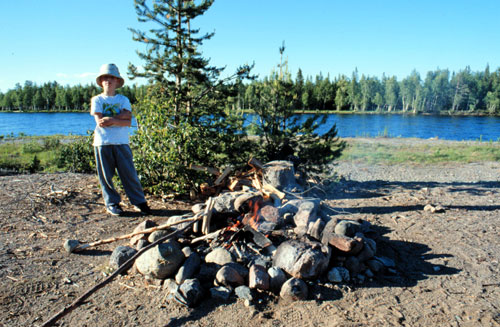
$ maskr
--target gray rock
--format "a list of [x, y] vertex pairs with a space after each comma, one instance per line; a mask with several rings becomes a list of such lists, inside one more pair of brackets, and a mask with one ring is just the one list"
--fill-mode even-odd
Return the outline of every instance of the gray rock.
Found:
[[251, 302], [252, 302], [254, 298], [253, 291], [247, 286], [243, 285], [235, 288], [235, 293], [238, 298], [243, 300], [247, 300]]
[[285, 216], [286, 214], [290, 213], [294, 215], [299, 211], [299, 208], [303, 202], [313, 202], [317, 208], [318, 207], [320, 206], [321, 200], [318, 198], [306, 198], [304, 199], [293, 199], [288, 201], [278, 208], [279, 209], [279, 213], [281, 216]]
[[242, 265], [237, 263], [232, 262], [227, 264], [224, 266], [228, 266], [236, 270], [240, 276], [241, 275], [244, 279], [248, 276], [249, 272], [249, 269]]
[[186, 258], [187, 258], [193, 253], [192, 249], [188, 246], [186, 246], [182, 248], [182, 252], [183, 252]]
[[383, 256], [374, 256], [373, 259], [380, 261], [384, 266], [389, 268], [393, 268], [396, 266], [395, 261], [387, 257]]
[[222, 266], [228, 263], [233, 262], [234, 262], [233, 258], [230, 252], [222, 247], [217, 247], [219, 248], [216, 248], [206, 255], [205, 260], [206, 263], [214, 263], [219, 265]]
[[296, 278], [291, 278], [284, 283], [282, 287], [280, 292], [280, 296], [282, 299], [291, 301], [306, 300], [308, 296], [308, 289], [306, 283], [300, 279]]
[[179, 287], [179, 285], [172, 279], [170, 278], [163, 281], [162, 289], [168, 293], [173, 294], [175, 294], [177, 291]]
[[249, 287], [251, 288], [264, 290], [268, 290], [270, 286], [270, 277], [265, 267], [260, 265], [252, 265], [249, 270]]
[[363, 229], [362, 225], [359, 222], [351, 220], [340, 220], [336, 225], [334, 230], [335, 234], [342, 235], [350, 237], [354, 237], [355, 234], [362, 231]]
[[137, 250], [128, 246], [117, 246], [113, 251], [110, 257], [110, 261], [109, 263], [111, 268], [117, 269], [122, 265], [134, 255], [137, 253]]
[[277, 160], [279, 161], [271, 161], [264, 165], [263, 176], [263, 185], [269, 184], [281, 190], [290, 190], [298, 186], [295, 177], [295, 173], [293, 163], [289, 161]]
[[145, 247], [151, 243], [146, 239], [139, 239], [136, 243], [136, 250], [139, 250]]
[[66, 240], [63, 245], [64, 249], [69, 253], [71, 253], [74, 249], [80, 245], [80, 242], [77, 240]]
[[242, 213], [246, 213], [250, 212], [254, 204], [259, 201], [262, 202], [264, 197], [260, 194], [256, 192], [246, 192], [237, 196], [235, 200], [234, 201], [234, 208], [237, 212]]
[[265, 267], [266, 267], [270, 266], [272, 262], [272, 258], [268, 256], [262, 255], [252, 258], [250, 266], [251, 265], [259, 265]]
[[193, 252], [184, 262], [182, 266], [179, 269], [176, 274], [175, 279], [178, 284], [181, 284], [188, 279], [191, 279], [199, 269], [201, 262], [200, 256], [197, 253]]
[[234, 202], [236, 198], [240, 195], [241, 195], [241, 192], [227, 192], [221, 194], [214, 198], [214, 207], [213, 207], [216, 212], [223, 213], [235, 213], [236, 211], [234, 207]]
[[210, 289], [210, 293], [212, 298], [223, 301], [228, 301], [232, 293], [232, 290], [229, 288], [222, 286], [218, 286], [220, 287], [215, 287]]
[[338, 222], [338, 220], [336, 219], [332, 219], [328, 221], [323, 229], [322, 234], [322, 241], [321, 241], [324, 245], [328, 245], [332, 234], [335, 234], [335, 228]]
[[[134, 234], [136, 232], [144, 231], [145, 230], [156, 226], [156, 224], [154, 221], [148, 219], [135, 226], [137, 227], [133, 230]], [[148, 235], [149, 234], [138, 234], [140, 235], [133, 236], [130, 240], [130, 245], [133, 246], [141, 239], [147, 239]]]
[[378, 260], [372, 259], [367, 261], [366, 261], [365, 265], [366, 264], [372, 272], [377, 273], [381, 272], [384, 268], [384, 264], [380, 261]]
[[136, 263], [137, 270], [146, 277], [158, 279], [164, 279], [173, 276], [182, 263], [185, 258], [177, 242], [173, 240], [169, 240], [150, 249], [137, 258]]
[[148, 242], [153, 243], [159, 239], [171, 233], [171, 231], [165, 230], [159, 230], [151, 233], [148, 237]]
[[229, 266], [224, 266], [217, 272], [216, 276], [216, 279], [217, 285], [230, 286], [234, 287], [236, 286], [240, 286], [244, 284], [244, 280], [242, 276], [239, 274], [237, 270]]
[[361, 251], [357, 256], [358, 259], [361, 263], [370, 259], [375, 256], [376, 250], [376, 244], [374, 240], [368, 238], [364, 238], [363, 241], [364, 245], [362, 250]]
[[294, 215], [294, 222], [296, 226], [295, 232], [299, 237], [304, 235], [307, 231], [310, 223], [316, 221], [317, 217], [317, 210], [318, 206], [312, 201], [305, 201], [300, 204], [298, 212]]
[[310, 222], [308, 226], [307, 234], [319, 241], [321, 241], [321, 236], [325, 225], [323, 221], [319, 218], [318, 217], [314, 223]]
[[202, 287], [200, 283], [197, 279], [188, 279], [181, 284], [175, 294], [175, 299], [179, 302], [189, 307], [192, 307], [199, 303], [203, 296], [204, 292]]
[[[170, 224], [178, 222], [182, 220], [185, 220], [187, 217], [183, 215], [180, 215], [176, 216], [171, 216], [167, 221], [168, 224]], [[186, 228], [189, 224], [189, 222], [185, 222], [185, 223], [178, 224], [171, 227], [172, 228], [175, 230], [182, 229]]]
[[289, 240], [280, 244], [273, 258], [273, 265], [282, 269], [292, 276], [298, 278], [311, 279], [316, 278], [322, 274], [326, 269], [330, 260], [330, 252], [328, 248], [317, 242], [312, 242], [309, 244], [296, 240]]
[[279, 291], [286, 280], [286, 276], [282, 269], [278, 267], [272, 267], [268, 269], [268, 273], [270, 277], [270, 288], [275, 291]]
[[349, 272], [346, 268], [342, 267], [334, 267], [328, 272], [327, 279], [331, 282], [336, 283], [349, 282], [350, 280], [350, 276]]
[[357, 257], [352, 256], [348, 256], [345, 262], [345, 266], [349, 271], [352, 276], [356, 275], [360, 273], [362, 269], [362, 266], [360, 262], [357, 258]]

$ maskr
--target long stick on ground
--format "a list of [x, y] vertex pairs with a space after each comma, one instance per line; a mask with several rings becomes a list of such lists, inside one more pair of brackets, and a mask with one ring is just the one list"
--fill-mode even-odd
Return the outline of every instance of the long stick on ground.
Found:
[[[73, 302], [65, 307], [52, 317], [41, 325], [41, 327], [45, 327], [52, 326], [60, 319], [69, 313], [77, 307], [82, 304], [85, 299], [86, 299], [95, 292], [113, 280], [117, 275], [126, 270], [131, 266], [136, 259], [146, 251], [155, 246], [171, 238], [176, 235], [189, 229], [196, 220], [192, 220], [185, 228], [175, 231], [161, 238], [140, 250], [133, 256], [123, 264], [114, 272], [104, 280], [87, 291]], [[197, 219], [201, 219], [199, 216]]]
[[170, 227], [184, 223], [200, 220], [202, 213], [199, 213], [191, 218], [187, 218], [176, 222], [168, 223], [162, 225], [149, 228], [144, 230], [122, 235], [117, 237], [114, 237], [85, 244], [80, 244], [70, 252], [76, 252], [93, 247], [104, 244], [106, 244], [125, 239], [131, 238], [134, 236], [142, 234], [147, 234], [151, 233], [155, 231], [166, 229]]

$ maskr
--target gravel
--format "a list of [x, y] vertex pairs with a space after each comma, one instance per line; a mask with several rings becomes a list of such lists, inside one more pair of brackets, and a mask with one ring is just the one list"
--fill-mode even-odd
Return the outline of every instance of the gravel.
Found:
[[338, 175], [346, 179], [359, 182], [381, 180], [387, 181], [410, 182], [438, 182], [442, 183], [465, 182], [469, 183], [486, 182], [500, 182], [500, 162], [462, 163], [442, 164], [444, 165], [420, 166], [406, 165], [402, 170], [399, 164], [396, 170], [394, 166], [382, 165], [377, 165], [354, 162], [339, 162], [332, 168]]

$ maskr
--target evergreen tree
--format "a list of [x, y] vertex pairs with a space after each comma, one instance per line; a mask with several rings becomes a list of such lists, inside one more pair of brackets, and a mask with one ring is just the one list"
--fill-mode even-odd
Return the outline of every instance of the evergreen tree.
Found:
[[349, 99], [349, 101], [353, 110], [358, 111], [360, 107], [361, 99], [361, 95], [360, 88], [358, 80], [358, 72], [357, 67], [352, 74], [351, 82], [350, 80], [348, 91]]
[[397, 80], [395, 76], [392, 77], [387, 79], [386, 78], [385, 89], [385, 98], [388, 112], [391, 112], [392, 110], [397, 108], [399, 101], [399, 86]]
[[233, 80], [248, 77], [251, 66], [240, 67], [234, 75], [225, 79], [219, 79], [222, 68], [210, 67], [208, 60], [202, 57], [199, 48], [202, 43], [212, 37], [213, 33], [198, 36], [200, 30], [192, 28], [191, 24], [195, 18], [205, 13], [214, 1], [208, 0], [199, 2], [182, 0], [159, 0], [153, 1], [135, 0], [135, 8], [140, 22], [148, 22], [157, 25], [148, 32], [131, 29], [134, 40], [147, 45], [145, 52], [137, 52], [144, 63], [142, 71], [130, 63], [129, 72], [131, 78], [142, 77], [147, 78], [150, 83], [146, 96], [138, 101], [138, 110], [137, 119], [139, 127], [133, 140], [138, 149], [136, 153], [137, 167], [145, 187], [154, 192], [174, 191], [185, 192], [201, 183], [206, 176], [201, 173], [188, 169], [189, 165], [196, 165], [220, 167], [230, 164], [240, 164], [249, 160], [243, 150], [251, 148], [241, 134], [243, 119], [241, 115], [237, 116], [227, 109], [226, 104], [228, 97], [235, 96], [238, 84]]
[[[325, 135], [319, 135], [315, 132], [318, 127], [326, 122], [327, 116], [312, 116], [301, 122], [299, 116], [294, 115], [293, 109], [294, 97], [294, 87], [287, 61], [283, 59], [284, 45], [279, 48], [280, 56], [280, 64], [262, 84], [257, 90], [257, 97], [260, 101], [259, 105], [253, 108], [259, 119], [258, 124], [254, 125], [253, 129], [260, 138], [262, 144], [256, 150], [260, 158], [267, 160], [290, 160], [308, 172], [321, 171], [332, 161], [340, 155], [345, 146], [344, 142], [338, 140], [335, 123]], [[320, 74], [317, 80], [323, 80]], [[304, 95], [310, 94], [305, 90]], [[306, 90], [308, 83], [306, 81]]]
[[335, 104], [337, 110], [345, 110], [349, 109], [350, 104], [349, 89], [349, 82], [346, 77], [347, 76], [342, 75], [337, 81], [336, 83], [336, 87]]
[[304, 90], [304, 79], [303, 74], [301, 69], [299, 67], [297, 74], [295, 82], [295, 89], [294, 108], [297, 109], [302, 109], [304, 108], [302, 100], [302, 98]]

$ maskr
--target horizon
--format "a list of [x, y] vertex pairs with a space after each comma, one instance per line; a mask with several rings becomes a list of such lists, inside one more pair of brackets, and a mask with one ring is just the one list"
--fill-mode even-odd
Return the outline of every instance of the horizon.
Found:
[[[353, 72], [370, 77], [395, 76], [400, 81], [415, 71], [424, 79], [428, 72], [441, 69], [456, 73], [468, 67], [474, 72], [483, 72], [488, 65], [493, 72], [499, 68], [500, 45], [495, 41], [500, 24], [495, 14], [500, 11], [500, 1], [484, 0], [476, 2], [443, 0], [438, 3], [428, 0], [407, 4], [396, 0], [384, 0], [376, 4], [366, 0], [360, 0], [347, 3], [340, 1], [321, 1], [308, 8], [302, 2], [277, 0], [270, 3], [262, 0], [244, 1], [217, 0], [205, 14], [194, 19], [193, 24], [200, 29], [200, 35], [215, 32], [214, 38], [205, 41], [200, 49], [203, 57], [210, 60], [210, 65], [227, 68], [223, 74], [231, 74], [239, 65], [256, 63], [253, 72], [260, 79], [269, 75], [279, 62], [279, 48], [284, 41], [286, 49], [283, 57], [288, 60], [288, 68], [294, 80], [300, 67], [305, 78], [320, 75], [334, 77], [344, 75], [350, 78]], [[93, 0], [77, 3], [55, 0], [43, 2], [27, 1], [1, 2], [0, 8], [3, 25], [3, 50], [0, 54], [0, 92], [4, 93], [29, 80], [39, 86], [54, 81], [63, 86], [87, 85], [93, 84], [101, 63], [116, 62], [128, 86], [146, 84], [146, 80], [132, 81], [127, 78], [127, 67], [130, 62], [138, 66], [142, 64], [135, 51], [144, 49], [142, 44], [132, 40], [132, 34], [127, 28], [147, 29], [147, 24], [138, 23], [132, 1], [114, 0], [101, 1]], [[115, 11], [111, 18], [108, 13]]]

